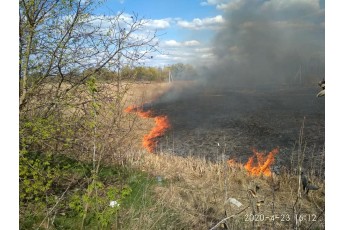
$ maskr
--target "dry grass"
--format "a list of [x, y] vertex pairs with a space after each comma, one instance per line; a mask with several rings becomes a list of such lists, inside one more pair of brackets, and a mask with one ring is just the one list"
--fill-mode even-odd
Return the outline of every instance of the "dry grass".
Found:
[[[135, 216], [139, 212], [139, 217], [128, 224], [128, 229], [155, 229], [157, 221], [162, 222], [167, 218], [170, 212], [165, 211], [169, 209], [178, 214], [177, 222], [163, 228], [168, 229], [181, 229], [181, 226], [188, 226], [188, 229], [210, 229], [226, 217], [231, 217], [226, 222], [229, 229], [291, 229], [296, 226], [294, 214], [303, 214], [304, 219], [298, 223], [298, 228], [302, 229], [315, 228], [324, 229], [325, 183], [314, 176], [309, 179], [321, 188], [316, 191], [312, 191], [307, 195], [298, 198], [299, 179], [297, 175], [286, 172], [270, 177], [258, 176], [250, 176], [241, 164], [234, 164], [230, 166], [225, 162], [213, 163], [200, 158], [189, 156], [185, 157], [177, 156], [165, 153], [151, 154], [141, 151], [141, 137], [148, 132], [153, 125], [153, 119], [138, 119], [128, 142], [121, 140], [120, 144], [130, 146], [124, 157], [126, 162], [129, 166], [146, 172], [152, 175], [163, 178], [163, 183], [154, 187], [156, 206], [145, 207], [145, 199], [143, 199], [143, 205], [141, 209], [136, 211], [134, 207], [127, 211], [128, 216]], [[169, 89], [171, 85], [167, 83], [157, 83], [151, 84], [141, 83], [133, 83], [123, 99], [123, 107], [131, 105], [139, 105], [153, 100]], [[119, 147], [114, 143], [118, 134], [109, 133], [106, 137], [99, 131], [107, 142], [103, 143], [107, 148], [113, 145], [115, 150]], [[101, 85], [106, 88], [106, 97], [112, 100], [116, 94], [116, 85]], [[270, 217], [275, 216], [275, 222], [268, 218], [261, 221], [250, 221], [248, 217], [252, 214], [261, 217]], [[104, 124], [104, 128], [111, 121], [112, 117], [106, 117], [109, 113], [105, 112], [100, 124]], [[232, 197], [243, 204], [240, 208], [226, 201]], [[105, 99], [102, 108], [107, 109], [115, 105]], [[81, 93], [71, 99], [74, 103], [86, 95]], [[123, 130], [127, 131], [126, 123], [129, 119], [122, 119]], [[118, 154], [112, 149], [106, 150], [108, 154]], [[136, 116], [134, 113], [127, 116]], [[315, 222], [311, 220], [318, 218]], [[128, 87], [125, 83], [123, 87]], [[283, 216], [286, 221], [282, 220]]]
[[[209, 229], [225, 218], [232, 216], [225, 223], [229, 229], [290, 229], [294, 228], [301, 229], [324, 229], [325, 188], [324, 182], [314, 176], [309, 178], [314, 184], [319, 186], [320, 190], [312, 191], [307, 195], [298, 196], [299, 176], [285, 171], [270, 177], [248, 175], [242, 164], [234, 164], [230, 166], [226, 162], [213, 163], [200, 158], [190, 156], [186, 157], [175, 156], [167, 153], [151, 154], [134, 149], [127, 154], [127, 162], [133, 167], [164, 179], [166, 186], [156, 186], [155, 191], [158, 204], [166, 206], [180, 214], [181, 226], [189, 226], [189, 229]], [[170, 88], [170, 84], [163, 83], [159, 84], [133, 84], [126, 98], [128, 105], [136, 105], [153, 100]], [[152, 119], [139, 120], [138, 125], [143, 128], [137, 132], [145, 134], [153, 124]], [[242, 203], [241, 208], [226, 202], [230, 198], [234, 198]], [[250, 221], [250, 214], [254, 214], [257, 219], [264, 217], [264, 220]], [[255, 197], [250, 195], [250, 191], [256, 191]], [[179, 229], [172, 226], [166, 229]], [[296, 221], [296, 217], [301, 219]], [[135, 146], [140, 148], [139, 144]], [[258, 185], [259, 189], [255, 190]]]
[[[323, 229], [324, 225], [325, 188], [324, 182], [315, 177], [310, 178], [314, 184], [318, 185], [320, 189], [298, 198], [299, 179], [297, 175], [286, 172], [270, 177], [258, 176], [249, 176], [242, 164], [234, 164], [230, 166], [225, 162], [213, 163], [200, 158], [190, 156], [184, 157], [177, 156], [166, 153], [152, 154], [141, 151], [141, 139], [154, 125], [153, 119], [137, 118], [132, 134], [132, 140], [129, 145], [130, 149], [125, 153], [124, 160], [129, 166], [146, 172], [152, 175], [163, 178], [163, 184], [155, 186], [154, 191], [156, 199], [156, 205], [148, 207], [143, 206], [138, 210], [131, 208], [126, 215], [136, 217], [127, 225], [128, 229], [134, 229], [139, 226], [143, 229], [155, 229], [157, 222], [164, 223], [164, 219], [169, 217], [171, 209], [177, 215], [176, 220], [180, 221], [163, 228], [168, 229], [187, 229], [206, 229], [210, 229], [226, 217], [232, 217], [224, 221], [229, 229], [291, 229], [296, 227], [300, 229], [316, 228]], [[153, 100], [169, 90], [171, 85], [167, 83], [150, 84], [142, 83], [131, 84], [123, 100], [125, 108], [131, 105], [140, 105]], [[116, 87], [112, 85], [103, 85], [111, 98], [116, 91]], [[243, 204], [240, 208], [226, 201], [232, 197]], [[304, 218], [296, 224], [295, 214]], [[253, 213], [258, 221], [250, 221], [250, 217]], [[250, 195], [250, 191], [255, 191], [255, 196]], [[135, 113], [128, 116], [136, 117]], [[220, 224], [218, 229], [225, 226]], [[273, 215], [276, 221], [271, 220]], [[265, 217], [264, 221], [259, 219]], [[255, 190], [258, 185], [259, 190]], [[318, 220], [313, 222], [314, 218]]]
[[[158, 97], [168, 90], [171, 86], [171, 84], [167, 83], [133, 83], [129, 85], [130, 89], [127, 94], [126, 94], [124, 99], [125, 103], [125, 106], [136, 105], [140, 105], [151, 101]], [[112, 88], [114, 87], [109, 86]]]
[[[201, 159], [190, 157], [182, 157], [165, 154], [150, 154], [142, 152], [136, 152], [129, 155], [129, 161], [131, 166], [154, 175], [162, 177], [167, 182], [167, 186], [156, 186], [155, 191], [157, 196], [158, 202], [163, 202], [171, 208], [180, 213], [182, 217], [182, 221], [193, 229], [206, 229], [210, 228], [227, 216], [236, 215], [227, 221], [227, 225], [234, 229], [245, 229], [253, 227], [253, 222], [248, 220], [249, 215], [253, 213], [258, 217], [272, 217], [272, 215], [278, 216], [274, 222], [267, 218], [263, 221], [254, 221], [255, 227], [283, 229], [290, 229], [294, 226], [293, 209], [297, 197], [298, 183], [298, 177], [290, 174], [284, 173], [270, 177], [266, 177], [262, 176], [258, 177], [250, 176], [240, 164], [235, 164], [231, 166], [220, 163], [211, 163]], [[313, 223], [313, 227], [317, 226], [322, 228], [324, 224], [323, 214], [324, 204], [324, 183], [318, 182], [321, 189], [313, 191], [299, 199], [298, 206], [299, 213], [305, 215], [302, 217], [315, 219], [321, 213], [321, 217], [314, 223], [310, 220], [304, 220], [299, 223], [300, 228], [305, 229]], [[243, 204], [241, 207], [236, 207], [225, 200], [231, 197], [239, 201]], [[255, 190], [256, 185], [261, 188], [257, 191], [254, 197], [249, 196], [249, 190]], [[256, 202], [260, 201], [262, 202], [258, 209]], [[245, 211], [237, 215], [235, 214], [248, 207]], [[290, 218], [290, 221], [283, 221], [283, 218]], [[251, 205], [254, 201], [254, 207]]]

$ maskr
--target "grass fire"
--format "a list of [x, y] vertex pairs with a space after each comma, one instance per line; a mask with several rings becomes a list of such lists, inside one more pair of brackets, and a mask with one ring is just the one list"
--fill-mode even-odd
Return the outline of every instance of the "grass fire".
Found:
[[[258, 176], [259, 175], [271, 176], [271, 172], [270, 167], [274, 162], [275, 158], [275, 155], [279, 152], [277, 147], [275, 148], [265, 156], [265, 152], [260, 152], [254, 149], [253, 148], [254, 156], [250, 157], [248, 161], [244, 166], [247, 171], [252, 175]], [[255, 156], [256, 158], [256, 163], [255, 160]]]
[[[18, 20], [19, 48], [13, 50], [19, 57], [17, 76], [4, 74], [4, 78], [17, 79], [15, 96], [5, 95], [17, 101], [18, 107], [9, 118], [19, 117], [12, 127], [7, 118], [3, 119], [13, 129], [5, 135], [18, 146], [9, 146], [8, 155], [17, 156], [15, 172], [6, 171], [4, 178], [18, 182], [19, 192], [13, 192], [6, 180], [3, 184], [4, 199], [12, 204], [3, 206], [11, 217], [19, 216], [19, 222], [5, 217], [1, 224], [16, 229], [113, 229], [124, 230], [189, 229], [232, 230], [253, 229], [325, 229], [325, 155], [325, 71], [325, 0], [284, 1], [280, 0], [260, 1], [240, 0], [160, 1], [32, 0], [19, 0]], [[14, 130], [20, 131], [12, 138], [9, 134]]]
[[[262, 175], [267, 176], [271, 176], [272, 174], [270, 167], [274, 164], [276, 153], [277, 155], [279, 151], [277, 147], [271, 151], [266, 155], [264, 152], [260, 152], [257, 150], [253, 148], [253, 153], [255, 154], [248, 159], [248, 160], [244, 165], [244, 167], [249, 174], [249, 175], [258, 176]], [[229, 159], [227, 162], [230, 167], [235, 165], [238, 163], [233, 159]]]
[[125, 109], [125, 112], [134, 112], [138, 115], [143, 118], [154, 118], [155, 124], [155, 125], [148, 134], [144, 135], [142, 142], [142, 145], [149, 151], [147, 152], [153, 153], [155, 150], [157, 146], [158, 141], [157, 138], [162, 136], [171, 126], [168, 117], [164, 115], [157, 115], [157, 116], [151, 111], [144, 111], [138, 107], [132, 106], [130, 106]]

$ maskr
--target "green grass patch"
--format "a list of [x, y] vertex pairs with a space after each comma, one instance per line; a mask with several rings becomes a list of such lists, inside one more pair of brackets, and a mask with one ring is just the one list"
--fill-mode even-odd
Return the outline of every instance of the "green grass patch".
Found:
[[[48, 157], [42, 154], [28, 154], [28, 157], [34, 161], [46, 162], [54, 173], [50, 186], [38, 200], [32, 199], [21, 200], [20, 211], [20, 229], [58, 229], [79, 229], [83, 226], [84, 229], [170, 229], [166, 226], [178, 226], [179, 220], [178, 214], [173, 211], [168, 207], [157, 201], [157, 194], [154, 193], [154, 186], [166, 186], [168, 182], [164, 182], [158, 181], [156, 177], [129, 167], [123, 166], [112, 166], [100, 167], [99, 172], [94, 182], [91, 177], [92, 173], [92, 164], [78, 161], [72, 158], [60, 155], [52, 156]], [[111, 201], [117, 201], [114, 207], [109, 206]], [[44, 167], [40, 169], [44, 172]]]

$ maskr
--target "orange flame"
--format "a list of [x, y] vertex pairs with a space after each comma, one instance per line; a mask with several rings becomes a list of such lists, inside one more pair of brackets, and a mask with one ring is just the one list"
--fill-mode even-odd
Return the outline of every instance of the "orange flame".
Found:
[[137, 109], [137, 107], [135, 106], [128, 106], [124, 111], [127, 113], [136, 111]]
[[149, 134], [145, 135], [143, 139], [143, 145], [148, 151], [152, 153], [156, 147], [158, 142], [156, 139], [158, 137], [162, 136], [169, 127], [170, 129], [170, 124], [167, 116], [158, 116], [154, 118], [155, 120], [155, 125]]
[[158, 144], [157, 138], [164, 135], [164, 134], [171, 126], [170, 124], [167, 116], [155, 116], [150, 110], [148, 111], [144, 111], [141, 109], [135, 106], [130, 106], [124, 110], [126, 111], [124, 112], [136, 112], [140, 117], [147, 118], [154, 118], [155, 122], [155, 126], [152, 128], [150, 132], [143, 137], [143, 141], [142, 143], [145, 148], [151, 153], [153, 153]]
[[[270, 167], [274, 162], [275, 158], [274, 160], [275, 155], [279, 152], [278, 148], [274, 148], [271, 152], [270, 151], [266, 157], [264, 153], [256, 151], [257, 150], [253, 149], [254, 155], [248, 159], [247, 163], [243, 167], [248, 171], [250, 175], [253, 175], [258, 176], [262, 174], [266, 176], [271, 176], [272, 172], [270, 171]], [[227, 162], [230, 167], [236, 166], [238, 163], [233, 159], [229, 159]], [[257, 161], [255, 164], [254, 159], [255, 155]]]
[[[258, 176], [262, 174], [266, 176], [271, 176], [270, 166], [274, 163], [275, 158], [274, 160], [275, 155], [279, 152], [278, 148], [276, 148], [269, 152], [267, 156], [262, 152], [259, 152], [254, 149], [253, 148], [254, 156], [250, 157], [248, 161], [244, 166], [244, 167], [251, 175], [255, 175]], [[254, 163], [254, 159], [255, 155], [257, 160], [256, 164]]]

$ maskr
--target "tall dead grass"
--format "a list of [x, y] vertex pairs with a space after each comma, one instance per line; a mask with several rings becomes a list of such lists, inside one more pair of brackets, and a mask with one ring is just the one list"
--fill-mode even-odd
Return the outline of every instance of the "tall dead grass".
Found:
[[[149, 173], [157, 177], [161, 177], [167, 186], [156, 186], [155, 191], [157, 202], [163, 203], [180, 214], [180, 220], [191, 229], [210, 229], [225, 218], [230, 217], [220, 227], [226, 225], [231, 229], [273, 228], [278, 229], [289, 229], [293, 227], [293, 211], [299, 179], [297, 175], [283, 172], [279, 175], [274, 174], [270, 177], [249, 175], [241, 164], [224, 165], [224, 162], [216, 163], [209, 162], [204, 159], [196, 158], [191, 156], [187, 157], [176, 156], [163, 153], [157, 154], [151, 154], [133, 151], [128, 156], [128, 163], [133, 167]], [[322, 181], [317, 181], [320, 189], [312, 192], [307, 196], [302, 197], [299, 201], [299, 213], [301, 217], [299, 228], [304, 230], [310, 225], [322, 228], [324, 224], [323, 217], [315, 219], [322, 211], [324, 207], [324, 186]], [[238, 207], [226, 201], [230, 198], [233, 198], [242, 203], [242, 206]], [[251, 215], [257, 216], [257, 221], [251, 221]]]

